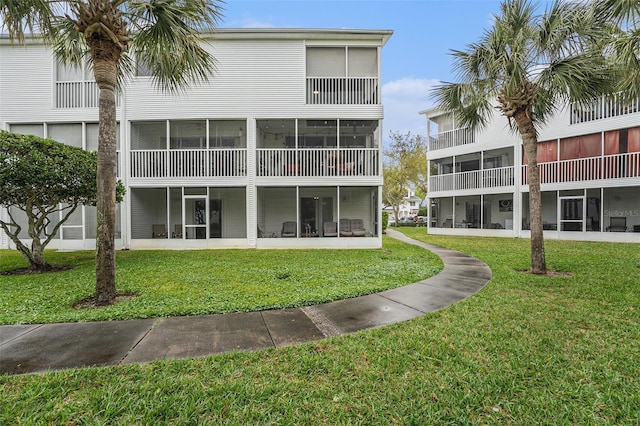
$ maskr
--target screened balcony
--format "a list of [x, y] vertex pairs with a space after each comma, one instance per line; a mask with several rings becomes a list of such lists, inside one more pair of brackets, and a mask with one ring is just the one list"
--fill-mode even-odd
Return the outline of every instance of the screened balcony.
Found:
[[330, 47], [308, 46], [306, 50], [306, 104], [349, 105], [375, 105], [380, 104], [379, 88], [378, 49], [369, 47], [358, 47], [342, 46]]
[[[552, 184], [556, 183], [590, 181], [612, 179], [636, 178], [640, 176], [640, 152], [628, 153], [602, 156], [598, 157], [583, 158], [542, 163], [538, 164], [540, 172], [540, 180], [541, 184]], [[524, 165], [522, 168], [522, 182], [528, 184], [528, 166]]]
[[430, 176], [429, 185], [429, 193], [458, 190], [474, 190], [488, 188], [508, 187], [514, 185], [514, 177], [515, 169], [513, 165], [513, 150], [505, 148], [496, 150], [481, 152], [446, 158], [434, 163], [436, 174]]
[[594, 99], [590, 102], [585, 104], [571, 103], [571, 109], [570, 124], [577, 124], [635, 113], [640, 111], [640, 98], [628, 100], [623, 100], [622, 94], [618, 93]]
[[475, 139], [473, 131], [469, 128], [460, 128], [458, 129], [441, 132], [436, 135], [429, 138], [429, 149], [430, 151], [454, 147], [474, 143]]

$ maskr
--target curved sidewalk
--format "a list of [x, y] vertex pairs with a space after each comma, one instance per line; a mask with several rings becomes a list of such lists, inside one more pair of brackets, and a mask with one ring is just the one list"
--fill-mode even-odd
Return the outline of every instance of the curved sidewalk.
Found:
[[306, 307], [257, 312], [117, 321], [30, 325], [16, 325], [0, 326], [0, 373], [19, 374], [78, 367], [113, 365], [148, 362], [160, 359], [173, 359], [204, 356], [236, 350], [255, 350], [292, 345], [408, 320], [442, 308], [466, 298], [480, 290], [491, 279], [491, 271], [487, 265], [475, 258], [462, 253], [411, 239], [396, 231], [386, 230], [389, 236], [432, 251], [442, 259], [445, 267], [439, 274], [413, 284], [375, 294]]

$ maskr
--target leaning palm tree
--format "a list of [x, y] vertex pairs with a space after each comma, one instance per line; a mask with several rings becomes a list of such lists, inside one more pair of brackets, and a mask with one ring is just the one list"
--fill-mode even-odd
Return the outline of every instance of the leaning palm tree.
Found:
[[594, 43], [603, 37], [603, 29], [595, 23], [593, 9], [584, 5], [558, 0], [541, 13], [538, 5], [528, 0], [503, 0], [499, 15], [494, 16], [494, 27], [483, 34], [478, 42], [468, 45], [465, 51], [451, 51], [460, 82], [443, 84], [434, 89], [434, 98], [443, 110], [454, 114], [463, 126], [479, 128], [487, 124], [495, 108], [506, 117], [513, 129], [520, 134], [528, 165], [529, 202], [531, 229], [531, 273], [546, 274], [546, 263], [542, 225], [540, 181], [537, 159], [537, 130], [558, 110], [570, 101], [585, 101], [611, 90], [612, 78], [605, 70], [605, 61]]
[[199, 35], [202, 31], [215, 28], [222, 13], [221, 1], [209, 0], [0, 0], [0, 16], [12, 39], [24, 40], [25, 30], [39, 30], [44, 40], [52, 46], [58, 60], [64, 64], [79, 66], [86, 60], [92, 68], [99, 91], [99, 134], [98, 139], [96, 285], [95, 301], [97, 305], [112, 304], [116, 295], [114, 238], [116, 218], [116, 130], [116, 86], [134, 71], [132, 58], [144, 64], [151, 69], [156, 86], [171, 91], [177, 90], [186, 83], [205, 81], [211, 76], [215, 68], [215, 61], [211, 54], [201, 46]]

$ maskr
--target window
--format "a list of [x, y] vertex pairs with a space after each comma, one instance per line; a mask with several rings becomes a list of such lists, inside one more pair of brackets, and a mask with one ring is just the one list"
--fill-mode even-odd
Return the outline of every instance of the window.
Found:
[[377, 48], [361, 47], [308, 47], [306, 65], [307, 73], [307, 77], [377, 77], [378, 73], [378, 67]]
[[377, 104], [379, 99], [378, 92], [378, 50], [374, 47], [329, 47], [309, 46], [306, 51], [306, 87], [308, 104]]

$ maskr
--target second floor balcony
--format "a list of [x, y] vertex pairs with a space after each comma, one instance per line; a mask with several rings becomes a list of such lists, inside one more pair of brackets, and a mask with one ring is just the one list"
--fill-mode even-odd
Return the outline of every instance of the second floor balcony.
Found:
[[[99, 100], [99, 87], [95, 81], [84, 80], [82, 81], [58, 81], [55, 85], [55, 108], [98, 108]], [[119, 107], [120, 104], [120, 97], [118, 93], [116, 95], [116, 102]]]
[[256, 170], [252, 174], [247, 167], [249, 154], [246, 148], [236, 148], [234, 149], [178, 149], [156, 150], [131, 150], [130, 155], [130, 173], [132, 178], [153, 178], [236, 177], [241, 178], [254, 174], [259, 177], [323, 177], [327, 176], [342, 177], [357, 176], [380, 177], [379, 149], [375, 148], [283, 149], [263, 148], [255, 150]]
[[469, 128], [460, 128], [438, 133], [437, 136], [431, 136], [429, 139], [429, 151], [444, 149], [474, 143], [475, 139], [473, 131]]
[[[640, 152], [627, 153], [575, 159], [552, 162], [539, 163], [540, 177], [541, 184], [550, 184], [617, 179], [634, 178], [640, 177]], [[528, 168], [525, 164], [522, 168], [522, 183], [528, 184]]]
[[514, 166], [502, 167], [453, 173], [431, 176], [429, 182], [429, 193], [446, 191], [463, 190], [475, 190], [479, 189], [505, 187], [514, 185]]

